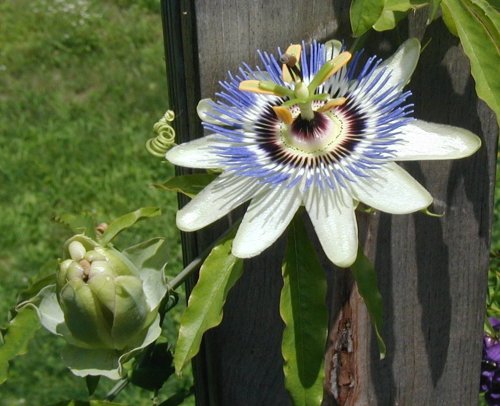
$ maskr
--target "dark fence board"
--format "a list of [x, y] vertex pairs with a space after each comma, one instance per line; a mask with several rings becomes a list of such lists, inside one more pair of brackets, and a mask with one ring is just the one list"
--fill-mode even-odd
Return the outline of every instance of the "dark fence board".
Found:
[[[424, 52], [411, 84], [417, 117], [425, 120], [461, 126], [481, 135], [484, 147], [473, 157], [458, 161], [410, 163], [402, 165], [434, 195], [436, 212], [447, 212], [442, 219], [431, 218], [419, 213], [401, 216], [381, 214], [359, 216], [365, 250], [375, 263], [384, 300], [384, 334], [388, 347], [388, 357], [380, 362], [365, 309], [355, 291], [351, 291], [352, 281], [348, 272], [335, 270], [325, 263], [329, 280], [329, 302], [331, 313], [331, 340], [327, 346], [325, 366], [329, 377], [338, 331], [348, 325], [355, 351], [351, 355], [352, 388], [344, 390], [347, 405], [477, 405], [482, 331], [498, 130], [492, 112], [476, 97], [468, 63], [455, 39], [438, 20], [429, 27], [425, 36], [433, 38]], [[202, 134], [192, 115], [199, 97], [211, 97], [228, 70], [234, 71], [242, 61], [257, 63], [256, 49], [271, 51], [300, 40], [342, 38], [348, 31], [347, 10], [350, 2], [314, 1], [267, 1], [219, 0], [189, 1], [165, 0], [162, 7], [178, 14], [177, 31], [166, 35], [169, 81], [181, 80], [177, 87], [187, 86], [185, 95], [177, 95], [183, 103], [170, 99], [178, 117], [178, 133], [183, 141]], [[279, 292], [281, 287], [280, 262], [285, 242], [283, 238], [260, 257], [247, 261], [244, 275], [229, 295], [222, 326], [208, 333], [196, 364], [197, 404], [215, 406], [290, 405], [283, 386], [280, 349], [282, 326], [278, 312]], [[400, 39], [410, 35], [421, 37], [425, 28], [425, 15], [417, 13], [396, 32], [372, 35], [366, 46], [383, 56], [390, 55]], [[189, 261], [227, 226], [228, 220], [186, 239], [185, 261]], [[331, 381], [325, 383], [325, 404], [335, 404], [331, 395]], [[171, 57], [176, 47], [182, 49], [180, 60]]]

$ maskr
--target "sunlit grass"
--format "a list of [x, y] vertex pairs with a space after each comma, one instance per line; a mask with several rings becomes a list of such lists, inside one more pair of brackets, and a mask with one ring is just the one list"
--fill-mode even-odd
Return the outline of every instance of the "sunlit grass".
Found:
[[[62, 242], [69, 236], [64, 228], [52, 221], [53, 216], [63, 213], [93, 212], [101, 222], [143, 206], [159, 205], [164, 213], [160, 219], [142, 223], [118, 241], [124, 245], [155, 236], [164, 236], [169, 239], [170, 275], [180, 270], [180, 247], [174, 220], [176, 197], [153, 189], [149, 185], [172, 175], [172, 168], [147, 154], [144, 142], [152, 135], [151, 127], [168, 107], [167, 101], [159, 2], [151, 0], [134, 1], [48, 0], [7, 0], [0, 3], [0, 167], [0, 304], [1, 325], [5, 322], [8, 308], [15, 303], [16, 293], [45, 262], [60, 255]], [[29, 355], [18, 359], [13, 365], [11, 378], [1, 389], [0, 405], [47, 404], [69, 398], [85, 399], [85, 384], [66, 370], [59, 358], [60, 341], [41, 331], [31, 346]], [[149, 405], [149, 395], [134, 393], [134, 399], [142, 399]], [[175, 327], [169, 322], [171, 337]]]

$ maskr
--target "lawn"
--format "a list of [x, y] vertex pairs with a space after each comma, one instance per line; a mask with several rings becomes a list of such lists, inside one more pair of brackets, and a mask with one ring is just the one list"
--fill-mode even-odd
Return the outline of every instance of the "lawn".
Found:
[[[147, 139], [153, 136], [152, 127], [168, 108], [159, 0], [115, 0], [111, 1], [75, 0], [5, 0], [0, 3], [0, 179], [0, 303], [1, 325], [6, 321], [8, 308], [15, 304], [16, 293], [34, 273], [48, 261], [61, 255], [61, 245], [69, 235], [66, 229], [53, 221], [54, 216], [66, 213], [91, 212], [102, 222], [143, 206], [160, 206], [164, 212], [160, 219], [142, 223], [132, 232], [120, 237], [118, 246], [156, 236], [165, 236], [169, 242], [169, 276], [177, 273], [181, 268], [179, 238], [174, 222], [176, 196], [151, 188], [150, 184], [165, 179], [174, 172], [171, 166], [148, 154], [144, 146]], [[61, 342], [40, 330], [30, 347], [30, 356], [18, 358], [11, 368], [11, 377], [1, 389], [0, 405], [42, 405], [70, 398], [85, 398], [85, 383], [68, 373], [58, 356]], [[144, 399], [148, 405], [149, 394], [128, 390], [116, 400]], [[189, 377], [168, 383], [168, 390], [189, 385]], [[175, 327], [170, 322], [167, 335], [175, 337]], [[173, 316], [178, 319], [180, 308]]]

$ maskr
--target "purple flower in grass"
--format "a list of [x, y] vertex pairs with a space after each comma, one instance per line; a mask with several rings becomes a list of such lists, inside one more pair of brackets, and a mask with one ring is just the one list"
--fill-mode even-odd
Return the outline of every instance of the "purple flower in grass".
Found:
[[[481, 371], [480, 391], [485, 393], [485, 399], [490, 406], [500, 406], [500, 342], [496, 339], [485, 334], [483, 340], [483, 357]], [[495, 318], [490, 318], [490, 323], [495, 331], [500, 331], [500, 320]]]

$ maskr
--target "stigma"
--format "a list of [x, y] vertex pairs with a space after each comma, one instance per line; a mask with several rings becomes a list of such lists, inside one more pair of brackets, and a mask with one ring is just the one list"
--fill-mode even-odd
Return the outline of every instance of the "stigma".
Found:
[[292, 44], [287, 49], [285, 53], [280, 57], [279, 61], [282, 65], [282, 79], [285, 86], [276, 83], [271, 81], [247, 80], [240, 82], [239, 89], [243, 91], [256, 93], [264, 95], [270, 95], [289, 99], [280, 106], [273, 107], [277, 116], [288, 126], [292, 124], [294, 118], [285, 110], [290, 107], [297, 106], [300, 110], [300, 116], [301, 120], [310, 121], [316, 121], [316, 114], [313, 108], [313, 104], [319, 100], [324, 101], [320, 111], [318, 112], [323, 113], [343, 104], [347, 101], [344, 98], [331, 99], [328, 94], [318, 93], [318, 88], [333, 75], [348, 63], [351, 58], [351, 54], [345, 51], [333, 58], [325, 62], [310, 81], [309, 83], [305, 83], [300, 65], [300, 61], [302, 53], [302, 46], [299, 44]]

